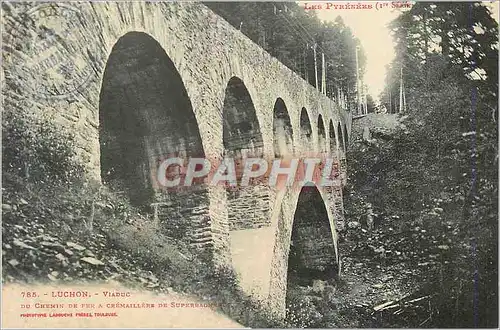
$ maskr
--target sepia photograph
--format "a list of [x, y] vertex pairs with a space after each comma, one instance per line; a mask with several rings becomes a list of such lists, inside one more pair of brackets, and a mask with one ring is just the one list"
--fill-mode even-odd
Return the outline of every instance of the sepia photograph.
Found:
[[498, 99], [499, 1], [421, 1], [82, 1], [1, 1], [2, 60], [2, 180], [2, 328], [470, 328], [498, 328]]

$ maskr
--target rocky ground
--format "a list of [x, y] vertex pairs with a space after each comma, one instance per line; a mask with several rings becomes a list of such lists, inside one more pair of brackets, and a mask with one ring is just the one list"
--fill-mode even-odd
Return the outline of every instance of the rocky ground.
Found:
[[[74, 283], [74, 281], [98, 281], [119, 280], [150, 288], [156, 288], [162, 291], [167, 290], [152, 272], [143, 270], [149, 268], [126, 252], [108, 249], [109, 243], [106, 237], [99, 233], [89, 233], [84, 240], [78, 237], [68, 240], [51, 231], [47, 230], [44, 223], [24, 221], [20, 221], [19, 224], [3, 223], [3, 243], [4, 277], [5, 282], [23, 281], [28, 283], [43, 280], [47, 282]], [[11, 204], [3, 204], [3, 209], [10, 211]], [[17, 210], [22, 212], [23, 206], [16, 205]]]
[[[396, 189], [391, 186], [378, 185], [378, 191], [374, 193], [374, 177], [381, 174], [371, 170], [383, 168], [382, 173], [398, 173], [383, 162], [392, 157], [405, 157], [399, 153], [390, 154], [396, 131], [405, 134], [406, 127], [400, 123], [401, 116], [386, 114], [370, 114], [353, 122], [352, 133], [348, 162], [350, 176], [344, 194], [346, 225], [339, 233], [339, 251], [342, 262], [341, 278], [334, 283], [322, 283], [317, 280], [313, 286], [293, 288], [290, 319], [299, 326], [352, 328], [361, 327], [417, 327], [452, 326], [449, 321], [460, 322], [459, 305], [470, 303], [466, 291], [460, 292], [461, 285], [455, 283], [467, 283], [460, 270], [470, 262], [470, 244], [460, 234], [460, 229], [457, 223], [444, 220], [441, 200], [435, 200], [432, 205], [415, 215], [400, 207], [381, 203], [377, 195], [389, 191], [380, 189]], [[441, 300], [444, 292], [448, 297]], [[458, 287], [458, 292], [450, 293]], [[456, 297], [450, 301], [449, 296]], [[385, 158], [381, 160], [383, 152]]]
[[[400, 124], [402, 118], [398, 115], [384, 114], [370, 114], [353, 122], [350, 156], [356, 157], [356, 162], [350, 161], [350, 179], [345, 191], [344, 202], [347, 225], [345, 230], [340, 233], [339, 247], [342, 258], [342, 278], [337, 287], [337, 293], [334, 299], [340, 315], [346, 315], [337, 326], [344, 327], [431, 327], [441, 323], [433, 323], [438, 313], [450, 314], [442, 319], [459, 320], [459, 298], [464, 292], [456, 292], [456, 301], [441, 301], [439, 295], [448, 290], [452, 290], [450, 283], [467, 282], [461, 276], [460, 269], [470, 263], [471, 249], [470, 243], [461, 236], [461, 229], [457, 223], [443, 220], [443, 210], [440, 206], [441, 200], [435, 200], [433, 205], [420, 214], [411, 216], [405, 209], [399, 209], [393, 205], [381, 205], [373, 191], [370, 169], [387, 166], [380, 159], [380, 154], [391, 148], [391, 143], [396, 131], [405, 132], [407, 127]], [[405, 157], [396, 153], [393, 157]], [[378, 190], [376, 194], [385, 193]]]
[[422, 286], [424, 274], [430, 270], [432, 266], [439, 264], [450, 248], [447, 244], [447, 238], [430, 236], [426, 231], [417, 227], [409, 232], [395, 232], [392, 227], [370, 231], [363, 228], [351, 229], [344, 239], [340, 244], [343, 264], [342, 278], [336, 297], [338, 301], [339, 313], [350, 315], [348, 327], [381, 327], [408, 326], [405, 322], [405, 317], [416, 317], [420, 319], [422, 327], [431, 315], [425, 306], [434, 293]]
[[[88, 283], [117, 281], [128, 287], [160, 293], [174, 294], [193, 291], [195, 273], [188, 279], [179, 275], [172, 268], [192, 262], [188, 251], [174, 252], [168, 243], [150, 234], [155, 229], [147, 226], [149, 222], [136, 219], [119, 230], [109, 228], [113, 223], [102, 224], [98, 219], [104, 214], [98, 211], [91, 231], [86, 221], [81, 222], [81, 231], [74, 231], [74, 221], [83, 221], [68, 214], [83, 214], [81, 210], [70, 209], [73, 201], [53, 201], [36, 193], [11, 190], [8, 183], [3, 195], [2, 255], [4, 283], [16, 282], [62, 284]], [[398, 219], [394, 217], [392, 226], [387, 222], [380, 228], [369, 231], [357, 221], [350, 221], [350, 227], [341, 236], [340, 246], [343, 264], [342, 279], [332, 288], [309, 288], [316, 293], [316, 300], [329, 301], [328, 310], [336, 312], [331, 322], [340, 327], [378, 326], [380, 313], [401, 313], [408, 309], [398, 302], [404, 297], [408, 301], [421, 298], [420, 302], [427, 299], [425, 294], [418, 295], [413, 292], [417, 278], [432, 262], [438, 262], [441, 255], [447, 251], [446, 241], [430, 236], [423, 230], [415, 227], [411, 233], [400, 233], [396, 231]], [[98, 204], [97, 208], [114, 208], [112, 200]], [[169, 272], [163, 271], [162, 266], [174, 263]], [[164, 258], [150, 258], [145, 251]], [[82, 202], [82, 209], [89, 209], [88, 203]], [[67, 216], [67, 223], [56, 220]], [[317, 314], [316, 318], [322, 318], [324, 314]], [[196, 271], [192, 268], [186, 268], [190, 272]], [[139, 246], [143, 246], [144, 251], [139, 251]], [[82, 219], [88, 219], [87, 215], [82, 215]], [[137, 246], [129, 245], [135, 241]]]
[[[393, 327], [424, 326], [431, 318], [433, 312], [428, 306], [435, 293], [432, 286], [425, 284], [428, 277], [435, 273], [433, 269], [443, 263], [450, 251], [447, 236], [437, 237], [417, 227], [408, 232], [397, 232], [388, 223], [382, 228], [376, 228], [370, 231], [360, 226], [345, 231], [339, 244], [343, 267], [341, 278], [333, 284], [317, 283], [313, 286], [293, 288], [299, 298], [294, 313], [300, 316], [297, 324], [316, 327], [338, 327], [343, 328], [372, 327]], [[394, 218], [394, 222], [401, 221]]]
[[218, 305], [211, 318], [233, 326], [242, 324], [255, 327], [269, 327], [276, 322], [244, 293], [238, 288], [235, 276], [231, 271], [223, 268], [215, 271], [203, 260], [196, 257], [185, 244], [162, 235], [154, 222], [142, 216], [112, 193], [99, 191], [89, 187], [55, 186], [50, 194], [45, 189], [28, 184], [18, 177], [5, 175], [2, 200], [2, 282], [7, 285], [44, 284], [53, 286], [74, 285], [105, 285], [109, 283], [119, 283], [121, 287], [150, 294], [171, 295], [186, 297]]

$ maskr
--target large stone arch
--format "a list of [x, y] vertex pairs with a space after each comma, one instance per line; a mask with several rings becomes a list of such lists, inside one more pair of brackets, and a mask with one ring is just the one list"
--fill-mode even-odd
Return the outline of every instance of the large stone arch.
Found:
[[[143, 206], [152, 206], [161, 229], [164, 234], [193, 243], [195, 231], [209, 226], [209, 199], [207, 187], [203, 182], [198, 182], [195, 186], [185, 189], [178, 187], [168, 190], [159, 182], [158, 177], [167, 174], [158, 172], [161, 163], [165, 158], [178, 157], [184, 159], [186, 165], [189, 157], [205, 157], [202, 141], [192, 106], [183, 82], [174, 64], [159, 43], [147, 33], [133, 31], [121, 36], [113, 47], [107, 62], [102, 82], [99, 105], [99, 132], [101, 163], [101, 177], [104, 184], [117, 185], [120, 190], [125, 190], [133, 204]], [[209, 229], [202, 235], [198, 235], [197, 239], [207, 243], [211, 240], [211, 233]], [[170, 180], [180, 177], [180, 173], [173, 171], [169, 171]]]
[[[263, 139], [255, 108], [251, 97], [243, 81], [237, 77], [232, 77], [227, 84], [222, 114], [223, 120], [223, 135], [224, 157], [234, 159], [237, 175], [237, 181], [240, 181], [244, 163], [246, 158], [260, 158], [264, 155]], [[262, 227], [269, 223], [266, 216], [270, 205], [262, 199], [268, 197], [268, 188], [259, 184], [255, 185], [251, 183], [248, 187], [228, 187], [228, 217], [230, 230], [238, 230]]]
[[[249, 289], [253, 285], [251, 268], [256, 266], [249, 260], [256, 252], [252, 245], [255, 239], [255, 234], [261, 228], [268, 227], [270, 223], [269, 214], [269, 187], [265, 183], [251, 181], [249, 185], [245, 187], [239, 185], [235, 187], [227, 187], [227, 207], [232, 265], [239, 276], [244, 289]], [[224, 154], [226, 158], [232, 157], [235, 161], [238, 182], [240, 182], [244, 163], [246, 158], [260, 158], [264, 156], [264, 148], [263, 139], [254, 103], [243, 81], [237, 77], [232, 77], [227, 84], [222, 112], [223, 124], [223, 134]]]
[[[6, 106], [11, 106], [20, 111], [31, 110], [45, 116], [52, 116], [62, 129], [68, 129], [76, 133], [76, 146], [78, 157], [86, 167], [90, 178], [100, 178], [99, 107], [99, 95], [107, 58], [117, 40], [131, 30], [148, 34], [158, 41], [173, 62], [183, 81], [198, 123], [204, 151], [207, 157], [220, 157], [223, 153], [223, 129], [221, 112], [226, 84], [231, 77], [236, 75], [245, 81], [258, 111], [261, 130], [268, 136], [264, 140], [272, 156], [272, 152], [272, 124], [272, 108], [277, 96], [281, 95], [289, 108], [294, 130], [296, 146], [300, 145], [299, 108], [304, 105], [309, 111], [310, 118], [313, 122], [319, 113], [314, 110], [332, 108], [334, 118], [341, 118], [350, 129], [350, 116], [331, 101], [231, 26], [200, 3], [192, 2], [161, 3], [155, 2], [103, 2], [95, 3], [75, 2], [70, 4], [82, 12], [80, 19], [72, 21], [71, 26], [79, 36], [71, 46], [76, 58], [87, 58], [85, 70], [94, 74], [84, 82], [78, 80], [74, 83], [85, 83], [78, 91], [55, 100], [41, 98], [32, 87], [37, 85], [39, 76], [35, 70], [23, 70], [23, 79], [19, 79], [19, 66], [13, 66], [7, 55], [4, 64], [6, 86], [15, 86], [15, 91], [7, 93], [5, 98]], [[186, 208], [182, 218], [193, 224], [199, 223], [191, 240], [195, 246], [209, 246], [213, 243], [217, 258], [227, 252], [229, 232], [227, 221], [226, 190], [210, 186], [210, 218], [205, 204], [190, 209]], [[274, 244], [274, 236], [265, 236], [262, 232], [268, 228], [255, 229], [255, 249], [247, 255], [259, 264], [262, 244]], [[13, 4], [9, 19], [6, 24], [21, 22], [22, 15], [14, 15], [14, 10], [21, 14], [32, 4], [20, 6]], [[66, 35], [65, 25], [54, 27], [56, 34]], [[33, 53], [26, 52], [24, 59], [27, 64], [33, 63]], [[71, 64], [72, 58], [63, 58], [56, 55], [55, 61]], [[250, 277], [260, 275], [260, 271], [249, 269]], [[25, 49], [30, 50], [32, 40], [27, 38]], [[160, 219], [163, 211], [170, 211], [158, 205]], [[323, 120], [328, 117], [323, 110]], [[311, 150], [310, 142], [305, 148]], [[109, 16], [118, 18], [110, 21]], [[262, 276], [268, 278], [269, 272]]]
[[308, 186], [302, 188], [299, 195], [293, 221], [290, 252], [288, 262], [288, 274], [294, 274], [304, 281], [310, 282], [311, 277], [323, 279], [332, 278], [337, 274], [336, 266], [335, 247], [331, 231], [327, 208], [318, 189], [314, 186]]
[[[330, 244], [330, 249], [325, 249], [326, 253], [322, 256], [326, 258], [321, 262], [321, 251], [316, 255], [320, 257], [312, 263], [322, 267], [315, 273], [323, 273], [333, 277], [338, 270], [338, 255], [336, 225], [332, 208], [327, 204], [330, 194], [326, 190], [320, 189], [311, 182], [302, 186], [297, 185], [280, 195], [276, 202], [277, 207], [273, 212], [273, 220], [274, 242], [270, 271], [269, 290], [269, 302], [271, 309], [281, 317], [285, 316], [285, 309], [289, 253], [295, 221], [306, 225], [302, 227], [307, 233], [307, 227], [311, 226], [309, 242], [314, 242], [321, 238], [329, 237], [322, 243]], [[314, 209], [313, 213], [319, 210], [324, 217], [320, 223], [329, 225], [327, 231], [325, 226], [319, 226], [320, 229], [314, 229], [316, 223], [304, 220], [312, 214], [310, 210], [304, 211], [304, 207]], [[303, 245], [313, 247], [313, 249], [306, 251], [306, 255], [312, 258], [315, 243]], [[332, 255], [328, 268], [326, 263], [321, 263]], [[313, 198], [303, 198], [307, 195], [312, 195]], [[324, 278], [325, 274], [319, 277]]]
[[292, 125], [288, 111], [286, 105], [282, 98], [278, 98], [275, 103], [273, 111], [273, 136], [274, 154], [275, 158], [280, 158], [288, 156], [294, 154], [293, 141], [293, 130]]

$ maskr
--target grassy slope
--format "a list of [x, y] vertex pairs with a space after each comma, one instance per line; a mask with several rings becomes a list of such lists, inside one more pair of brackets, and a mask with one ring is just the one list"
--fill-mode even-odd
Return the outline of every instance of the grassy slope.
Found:
[[255, 302], [238, 288], [238, 283], [232, 271], [222, 268], [215, 271], [207, 264], [191, 253], [189, 247], [182, 243], [161, 235], [155, 224], [128, 205], [126, 201], [106, 189], [83, 184], [43, 186], [32, 184], [15, 175], [4, 173], [2, 207], [3, 211], [2, 232], [3, 248], [2, 261], [3, 269], [2, 278], [4, 283], [46, 283], [53, 284], [104, 283], [114, 280], [127, 287], [161, 293], [176, 293], [193, 295], [204, 301], [213, 301], [220, 306], [219, 310], [243, 325], [257, 327], [279, 325]]

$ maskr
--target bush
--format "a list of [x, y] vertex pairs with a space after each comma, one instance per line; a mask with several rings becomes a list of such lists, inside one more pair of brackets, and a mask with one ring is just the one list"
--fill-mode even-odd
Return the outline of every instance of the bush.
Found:
[[56, 181], [67, 182], [81, 177], [83, 166], [75, 161], [76, 154], [74, 148], [75, 136], [56, 127], [52, 118], [41, 118], [29, 112], [19, 113], [12, 110], [6, 110], [3, 114], [2, 128], [3, 132], [2, 140], [3, 164], [4, 171], [18, 175], [33, 182], [48, 183]]

